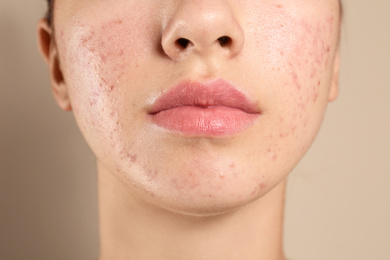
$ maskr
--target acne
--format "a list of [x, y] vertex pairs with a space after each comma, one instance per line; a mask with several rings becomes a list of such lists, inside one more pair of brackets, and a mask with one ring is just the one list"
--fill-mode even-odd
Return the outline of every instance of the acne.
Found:
[[303, 17], [294, 15], [289, 9], [279, 4], [266, 6], [268, 5], [264, 3], [259, 3], [258, 10], [263, 10], [255, 20], [259, 21], [254, 26], [255, 41], [264, 54], [272, 69], [278, 68], [279, 78], [285, 78], [285, 75], [289, 75], [285, 82], [286, 87], [291, 86], [291, 97], [301, 92], [305, 97], [304, 102], [311, 101], [316, 102], [319, 94], [320, 88], [317, 84], [319, 78], [321, 78], [328, 67], [334, 39], [334, 31], [335, 19], [332, 14], [328, 14], [321, 17], [309, 14]]
[[147, 181], [149, 182], [153, 181], [157, 178], [158, 174], [158, 171], [156, 170], [150, 169], [146, 169], [146, 173]]
[[[319, 100], [323, 101], [327, 95], [323, 85], [326, 84], [325, 76], [329, 72], [330, 64], [336, 43], [337, 38], [335, 33], [336, 21], [333, 15], [329, 13], [319, 17], [310, 14], [303, 16], [295, 16], [283, 8], [276, 7], [270, 10], [266, 10], [268, 16], [257, 25], [262, 32], [258, 31], [258, 37], [264, 40], [262, 42], [257, 40], [258, 48], [265, 49], [264, 54], [269, 62], [269, 68], [278, 80], [283, 79], [283, 85], [278, 85], [272, 86], [275, 90], [276, 95], [285, 98], [290, 105], [288, 110], [283, 112], [284, 118], [279, 118], [278, 123], [280, 129], [273, 138], [275, 143], [287, 142], [294, 138], [304, 138], [305, 135], [312, 135], [312, 126], [318, 119], [312, 117], [311, 111], [315, 111], [317, 106], [320, 106]], [[279, 151], [274, 147], [269, 147], [266, 151], [266, 155], [271, 161], [275, 161], [284, 156], [287, 151]]]
[[172, 186], [173, 187], [177, 190], [192, 190], [198, 188], [200, 185], [200, 176], [197, 175], [199, 174], [192, 171], [190, 171], [184, 176], [177, 177], [173, 177], [170, 182]]
[[137, 161], [138, 156], [135, 154], [134, 154], [127, 152], [123, 152], [121, 158], [122, 160], [126, 160], [128, 162], [132, 163], [136, 163]]
[[[89, 102], [90, 107], [100, 106], [99, 102], [116, 91], [122, 81], [138, 67], [140, 60], [144, 60], [148, 52], [151, 40], [146, 37], [151, 37], [149, 19], [144, 19], [143, 15], [128, 17], [128, 14], [118, 14], [116, 18], [107, 20], [95, 21], [86, 21], [72, 27], [72, 31], [67, 31], [61, 30], [60, 39], [64, 46], [63, 58], [73, 66], [69, 66], [73, 77], [80, 77], [80, 70], [84, 73], [84, 78], [89, 80], [75, 87], [76, 91], [82, 92], [88, 90]], [[83, 89], [81, 85], [87, 85]]]
[[81, 47], [89, 51], [95, 58], [96, 66], [99, 66], [99, 78], [100, 82], [99, 86], [103, 91], [110, 92], [115, 89], [124, 72], [124, 64], [123, 59], [126, 53], [126, 49], [124, 45], [116, 44], [119, 40], [120, 31], [125, 31], [125, 28], [122, 28], [124, 22], [120, 19], [116, 19], [111, 21], [104, 23], [98, 27], [91, 28], [90, 31], [80, 38]]
[[[331, 16], [322, 21], [318, 21], [313, 24], [308, 21], [303, 20], [299, 22], [301, 30], [298, 40], [299, 44], [294, 51], [298, 56], [304, 57], [305, 63], [303, 64], [298, 60], [289, 62], [289, 68], [291, 72], [293, 85], [299, 90], [303, 84], [311, 85], [311, 91], [307, 90], [307, 94], [315, 104], [320, 93], [321, 77], [328, 67], [330, 58], [330, 43], [332, 39], [334, 18]], [[309, 78], [307, 76], [309, 72]]]
[[256, 185], [251, 192], [251, 194], [249, 195], [253, 196], [258, 195], [264, 193], [265, 190], [267, 186], [265, 179], [265, 175], [262, 175], [260, 181], [259, 179], [256, 183]]

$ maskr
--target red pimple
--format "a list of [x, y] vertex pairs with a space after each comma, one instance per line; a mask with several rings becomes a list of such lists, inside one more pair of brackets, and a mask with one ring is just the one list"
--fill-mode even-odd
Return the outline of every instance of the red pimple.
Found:
[[129, 153], [127, 153], [126, 156], [130, 161], [131, 162], [133, 163], [137, 161], [137, 155], [133, 155]]
[[265, 185], [265, 183], [264, 182], [260, 182], [258, 187], [259, 187], [260, 190], [264, 189]]
[[293, 78], [294, 83], [296, 88], [299, 90], [301, 89], [301, 86], [298, 79], [298, 75], [294, 72], [292, 76]]
[[151, 181], [155, 179], [157, 177], [158, 173], [156, 170], [147, 170], [146, 175], [147, 173], [148, 180]]
[[291, 130], [293, 134], [294, 132], [295, 134], [296, 127], [297, 126], [293, 126]]
[[318, 97], [318, 93], [315, 93], [313, 96], [313, 102], [315, 103], [317, 101]]

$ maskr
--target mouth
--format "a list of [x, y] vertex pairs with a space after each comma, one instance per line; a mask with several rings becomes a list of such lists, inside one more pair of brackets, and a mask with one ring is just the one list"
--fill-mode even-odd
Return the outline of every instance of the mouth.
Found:
[[190, 136], [224, 136], [236, 134], [250, 127], [261, 114], [252, 100], [230, 83], [221, 79], [206, 82], [190, 81], [184, 81], [175, 86], [167, 93], [163, 95], [154, 102], [148, 114], [151, 116], [151, 121], [155, 124], [169, 131]]

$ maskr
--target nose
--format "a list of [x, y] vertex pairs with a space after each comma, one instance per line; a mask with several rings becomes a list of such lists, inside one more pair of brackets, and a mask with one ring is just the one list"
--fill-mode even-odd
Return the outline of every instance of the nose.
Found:
[[167, 56], [174, 60], [179, 60], [185, 57], [190, 53], [195, 53], [199, 55], [209, 55], [215, 52], [221, 52], [229, 57], [233, 57], [240, 53], [244, 44], [244, 35], [243, 30], [232, 11], [230, 4], [225, 0], [181, 0], [169, 20], [168, 18], [164, 29], [161, 42], [163, 50]]

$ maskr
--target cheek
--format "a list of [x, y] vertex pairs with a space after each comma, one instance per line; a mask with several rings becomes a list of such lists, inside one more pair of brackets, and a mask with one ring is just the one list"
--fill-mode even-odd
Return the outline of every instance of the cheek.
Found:
[[[139, 69], [141, 60], [146, 60], [150, 56], [152, 28], [143, 15], [135, 15], [130, 18], [125, 16], [105, 21], [80, 24], [72, 27], [71, 31], [62, 30], [60, 38], [63, 63], [65, 64], [66, 78], [74, 111], [79, 124], [82, 129], [99, 135], [103, 132], [113, 135], [120, 128], [119, 119], [125, 107], [121, 107], [122, 99], [131, 98], [130, 94], [138, 90], [131, 85], [127, 84], [129, 78], [135, 78]], [[135, 88], [130, 90], [124, 88]]]
[[337, 36], [336, 27], [336, 21], [332, 13], [324, 14], [319, 18], [314, 15], [292, 15], [292, 11], [286, 11], [282, 5], [268, 5], [266, 6], [258, 7], [260, 11], [251, 17], [250, 27], [252, 36], [248, 39], [249, 49], [259, 54], [253, 62], [252, 66], [258, 68], [259, 92], [264, 97], [264, 116], [268, 118], [269, 146], [264, 153], [270, 161], [283, 160], [290, 157], [295, 159], [297, 154], [306, 152], [318, 130], [324, 114], [328, 95], [331, 71], [331, 62], [336, 49]]
[[[321, 13], [322, 17], [317, 17], [314, 15], [294, 16], [281, 5], [267, 5], [260, 8], [261, 12], [257, 13], [255, 17], [251, 17], [256, 23], [250, 23], [251, 31], [250, 35], [252, 35], [250, 40], [254, 43], [253, 47], [261, 56], [262, 61], [259, 65], [267, 74], [262, 75], [267, 78], [273, 77], [272, 80], [277, 82], [278, 86], [273, 87], [287, 91], [294, 96], [303, 94], [305, 95], [310, 94], [313, 102], [317, 100], [321, 83], [321, 79], [328, 68], [331, 57], [335, 50], [334, 16], [330, 13], [326, 15]], [[280, 79], [284, 80], [284, 86], [280, 86]]]

